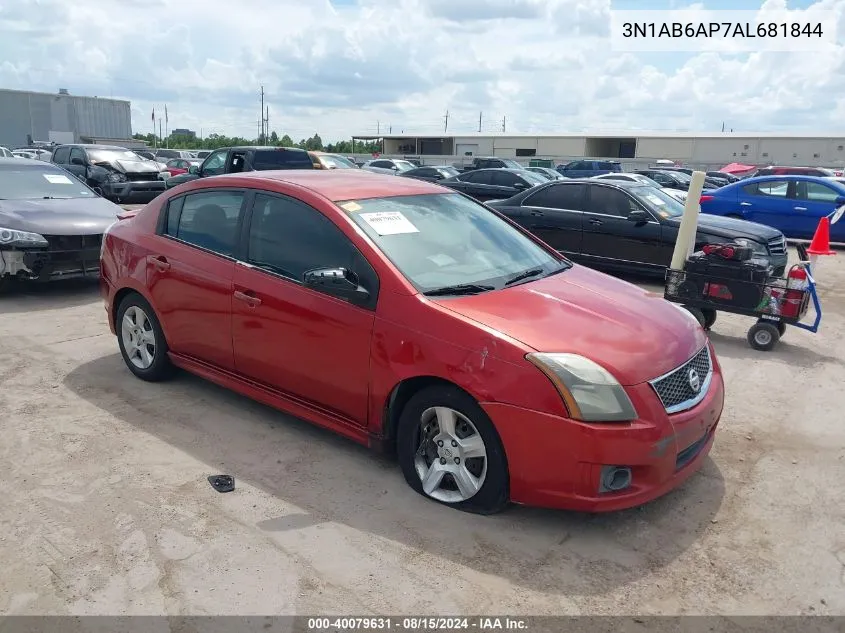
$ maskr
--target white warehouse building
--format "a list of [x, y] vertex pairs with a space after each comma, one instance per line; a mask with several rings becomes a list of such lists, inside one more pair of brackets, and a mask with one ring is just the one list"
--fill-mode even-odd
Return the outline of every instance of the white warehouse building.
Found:
[[534, 134], [493, 135], [477, 134], [448, 136], [424, 135], [364, 135], [352, 137], [354, 141], [380, 141], [383, 155], [415, 157], [430, 165], [438, 158], [448, 162], [469, 162], [471, 156], [493, 156], [516, 159], [525, 163], [532, 159], [551, 159], [557, 163], [580, 158], [595, 158], [612, 159], [632, 165], [651, 163], [659, 159], [669, 159], [694, 166], [721, 166], [734, 162], [752, 165], [783, 165], [845, 167], [845, 136], [769, 133], [733, 133], [701, 134], [654, 132], [622, 133], [538, 135]]

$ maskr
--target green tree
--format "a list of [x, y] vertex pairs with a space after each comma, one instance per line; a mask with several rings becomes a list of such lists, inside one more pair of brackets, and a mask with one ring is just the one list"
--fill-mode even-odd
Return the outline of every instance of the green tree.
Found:
[[273, 131], [270, 136], [270, 144], [278, 146], [279, 144], [279, 138], [276, 132], [277, 131]]

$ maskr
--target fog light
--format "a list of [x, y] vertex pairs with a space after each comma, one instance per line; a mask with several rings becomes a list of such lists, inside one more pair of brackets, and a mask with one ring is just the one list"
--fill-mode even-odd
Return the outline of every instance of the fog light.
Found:
[[599, 493], [610, 492], [617, 492], [630, 487], [632, 480], [632, 473], [630, 467], [612, 466], [604, 466], [601, 472]]

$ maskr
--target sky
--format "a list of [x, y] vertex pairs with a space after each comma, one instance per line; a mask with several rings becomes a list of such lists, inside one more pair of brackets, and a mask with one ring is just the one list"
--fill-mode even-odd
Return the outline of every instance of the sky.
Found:
[[[128, 99], [132, 105], [133, 132], [152, 132], [151, 110], [159, 117], [167, 105], [169, 128], [188, 128], [204, 134], [257, 136], [262, 85], [272, 130], [298, 140], [319, 133], [325, 142], [363, 134], [390, 133], [443, 134], [448, 117], [448, 134], [477, 132], [494, 133], [539, 133], [646, 131], [717, 132], [723, 127], [745, 132], [844, 132], [845, 122], [845, 0], [700, 0], [695, 4], [676, 0], [243, 0], [20, 0], [0, 3], [0, 88], [54, 92], [65, 87], [73, 94]], [[691, 6], [708, 9], [801, 9], [814, 6], [832, 11], [829, 27], [842, 34], [823, 51], [811, 52], [623, 52], [610, 46], [610, 10], [668, 10]]]

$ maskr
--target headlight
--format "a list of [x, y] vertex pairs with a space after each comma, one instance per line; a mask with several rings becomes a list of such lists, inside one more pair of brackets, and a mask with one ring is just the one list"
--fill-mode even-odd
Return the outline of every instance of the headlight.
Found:
[[47, 247], [49, 242], [41, 235], [33, 232], [21, 231], [10, 229], [0, 227], [0, 247], [8, 246], [15, 247]]
[[108, 174], [107, 178], [109, 182], [115, 182], [119, 183], [122, 182], [126, 182], [127, 178], [123, 173], [113, 172]]
[[532, 353], [525, 357], [547, 375], [558, 390], [566, 405], [572, 418], [588, 422], [611, 422], [635, 420], [638, 415], [625, 390], [609, 372], [596, 363], [582, 356], [566, 353]]
[[742, 238], [744, 239], [735, 239], [734, 242], [742, 246], [746, 246], [751, 247], [753, 253], [759, 255], [768, 256], [769, 254], [766, 246], [756, 241]]
[[159, 175], [160, 179], [165, 180], [169, 179], [172, 175], [171, 172], [167, 171], [163, 171], [159, 173]]

